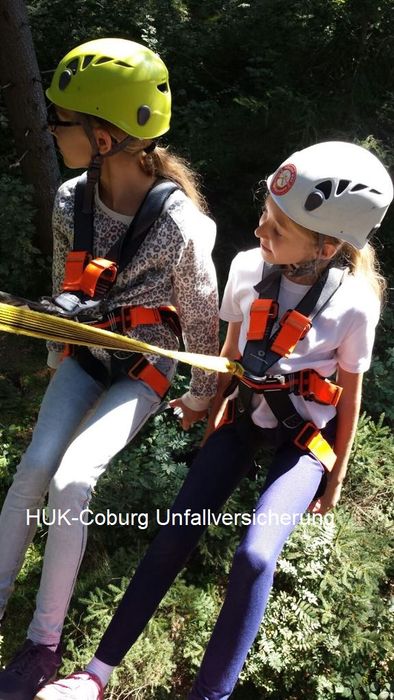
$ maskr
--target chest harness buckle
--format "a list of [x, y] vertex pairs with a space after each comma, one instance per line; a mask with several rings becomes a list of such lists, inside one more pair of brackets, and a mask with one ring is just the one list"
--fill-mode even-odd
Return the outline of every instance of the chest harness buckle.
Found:
[[[244, 371], [242, 378], [233, 380], [225, 393], [228, 397], [238, 385], [241, 410], [252, 413], [252, 398], [254, 393], [263, 394], [268, 405], [281, 427], [299, 449], [309, 450], [330, 472], [335, 463], [336, 456], [331, 446], [325, 439], [313, 422], [305, 420], [297, 411], [290, 398], [290, 394], [303, 397], [306, 401], [314, 401], [323, 405], [337, 406], [342, 391], [341, 387], [320, 375], [314, 369], [306, 369], [286, 374], [270, 374], [269, 370], [281, 357], [290, 357], [299, 342], [303, 340], [312, 327], [314, 318], [323, 310], [342, 283], [347, 270], [332, 266], [325, 269], [320, 277], [301, 300], [295, 309], [288, 310], [279, 321], [277, 329], [273, 330], [278, 318], [279, 309], [278, 300], [282, 272], [280, 266], [272, 266], [265, 263], [261, 282], [254, 287], [260, 296], [252, 302], [247, 339], [243, 357], [239, 361]], [[230, 406], [228, 401], [228, 408], [221, 423], [231, 422], [235, 419], [234, 405]]]
[[[87, 177], [86, 172], [77, 181], [74, 204], [74, 244], [66, 259], [63, 291], [47, 303], [47, 310], [101, 328], [124, 334], [140, 325], [166, 324], [178, 338], [183, 338], [177, 310], [171, 305], [154, 308], [139, 306], [123, 306], [107, 311], [108, 296], [120, 273], [127, 267], [145, 239], [151, 227], [164, 210], [168, 197], [180, 187], [171, 181], [161, 181], [150, 189], [126, 232], [110, 249], [105, 257], [93, 258], [94, 225], [92, 211], [85, 211], [83, 206]], [[66, 346], [64, 355], [73, 355], [85, 370], [107, 386], [116, 375], [125, 374], [134, 379], [140, 379], [148, 384], [163, 399], [171, 384], [166, 377], [140, 353], [130, 353], [120, 356], [111, 353], [111, 372], [109, 376], [102, 363], [94, 357], [87, 347]]]

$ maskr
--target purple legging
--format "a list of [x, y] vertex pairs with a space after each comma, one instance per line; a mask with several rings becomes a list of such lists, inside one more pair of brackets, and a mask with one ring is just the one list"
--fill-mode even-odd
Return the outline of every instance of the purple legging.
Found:
[[[255, 511], [262, 522], [249, 525], [241, 543], [235, 553], [227, 594], [208, 646], [197, 678], [187, 700], [225, 700], [231, 693], [263, 617], [277, 560], [284, 544], [318, 490], [324, 470], [320, 462], [311, 455], [288, 443], [277, 448]], [[100, 660], [110, 665], [118, 665], [144, 628], [177, 575], [181, 570], [205, 530], [205, 526], [167, 525], [161, 528], [137, 569], [113, 618], [102, 639], [96, 654]], [[194, 514], [208, 509], [214, 512], [219, 511], [243, 477], [249, 470], [253, 461], [252, 440], [241, 438], [236, 426], [225, 426], [213, 434], [198, 454], [171, 509], [172, 513], [182, 513], [190, 508]], [[332, 442], [334, 427], [332, 422], [323, 433]], [[275, 431], [265, 431], [271, 440]]]

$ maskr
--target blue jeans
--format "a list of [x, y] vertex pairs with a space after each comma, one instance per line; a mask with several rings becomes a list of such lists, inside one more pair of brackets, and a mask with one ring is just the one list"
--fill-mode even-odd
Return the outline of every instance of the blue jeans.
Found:
[[[30, 445], [23, 456], [5, 500], [0, 517], [0, 618], [12, 591], [15, 579], [21, 567], [27, 548], [35, 533], [37, 524], [37, 513], [48, 491], [48, 515], [67, 513], [64, 519], [55, 518], [54, 524], [49, 527], [42, 573], [35, 614], [28, 630], [28, 637], [38, 643], [54, 645], [59, 642], [63, 624], [85, 549], [88, 529], [80, 513], [88, 505], [94, 486], [112, 458], [129, 443], [146, 421], [159, 407], [161, 399], [146, 383], [124, 377], [115, 382], [106, 390], [82, 369], [74, 359], [66, 358], [58, 368], [45, 393]], [[174, 371], [173, 363], [164, 361], [164, 367], [158, 367], [170, 377]]]
[[[278, 557], [285, 542], [318, 490], [324, 473], [323, 465], [310, 454], [299, 449], [292, 443], [286, 443], [277, 448], [255, 510], [261, 521], [251, 524], [235, 553], [226, 599], [214, 629], [198, 676], [187, 700], [225, 700], [231, 694], [248, 652], [260, 625], [272, 584], [273, 575]], [[111, 665], [118, 665], [142, 631], [205, 530], [205, 526], [170, 524], [162, 527], [140, 564], [95, 654], [102, 661]], [[241, 479], [249, 470], [253, 461], [253, 434], [241, 438], [236, 426], [225, 426], [213, 434], [199, 452], [171, 509], [172, 513], [182, 513], [188, 509], [195, 513], [220, 510]], [[335, 426], [332, 420], [324, 432], [326, 439], [333, 441]], [[269, 441], [278, 436], [275, 430], [266, 430], [264, 437]]]

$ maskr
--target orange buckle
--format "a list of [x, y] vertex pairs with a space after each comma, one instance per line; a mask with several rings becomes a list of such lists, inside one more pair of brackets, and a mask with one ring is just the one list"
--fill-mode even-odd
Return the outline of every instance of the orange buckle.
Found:
[[311, 422], [306, 422], [303, 426], [300, 431], [294, 439], [294, 444], [302, 450], [309, 450], [323, 465], [328, 471], [331, 471], [336, 461], [336, 455], [332, 448], [322, 435], [319, 429]]
[[342, 388], [329, 380], [323, 377], [313, 370], [301, 370], [300, 372], [299, 387], [298, 392], [305, 400], [311, 400], [324, 405], [330, 405], [337, 406], [342, 392]]
[[293, 351], [299, 340], [303, 339], [312, 326], [309, 318], [295, 310], [288, 310], [283, 316], [280, 321], [280, 329], [277, 336], [271, 346], [271, 350], [277, 353], [283, 357], [288, 357]]
[[88, 263], [83, 272], [80, 282], [80, 289], [92, 298], [98, 293], [105, 293], [110, 285], [115, 281], [117, 274], [117, 265], [112, 261], [101, 258], [95, 258]]
[[259, 340], [263, 338], [265, 334], [267, 325], [269, 319], [276, 319], [278, 312], [278, 304], [276, 300], [272, 299], [257, 299], [252, 302], [250, 310], [250, 315], [249, 326], [247, 336], [247, 340]]
[[63, 285], [63, 290], [68, 291], [75, 291], [80, 289], [81, 278], [83, 274], [84, 269], [91, 259], [91, 255], [86, 251], [70, 251], [67, 256], [65, 267], [65, 273]]
[[166, 376], [157, 369], [142, 356], [129, 371], [128, 376], [133, 379], [142, 381], [149, 385], [161, 398], [163, 398], [170, 388], [170, 383]]

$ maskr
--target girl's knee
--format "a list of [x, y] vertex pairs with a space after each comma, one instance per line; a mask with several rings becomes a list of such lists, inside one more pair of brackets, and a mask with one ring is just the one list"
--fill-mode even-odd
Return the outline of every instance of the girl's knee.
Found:
[[92, 486], [79, 478], [71, 474], [65, 474], [59, 469], [53, 477], [50, 483], [48, 501], [48, 506], [52, 508], [56, 508], [60, 509], [65, 508], [75, 508], [82, 509], [89, 503], [92, 491]]
[[276, 557], [262, 547], [259, 547], [253, 544], [241, 543], [237, 549], [234, 556], [233, 567], [238, 573], [244, 577], [250, 577], [255, 578], [263, 574], [271, 576], [274, 572], [276, 564]]

